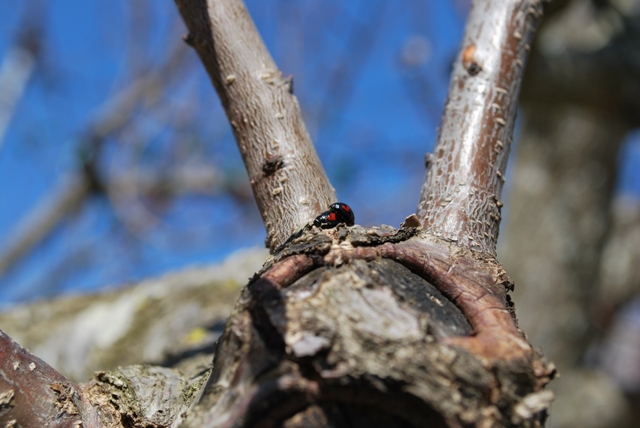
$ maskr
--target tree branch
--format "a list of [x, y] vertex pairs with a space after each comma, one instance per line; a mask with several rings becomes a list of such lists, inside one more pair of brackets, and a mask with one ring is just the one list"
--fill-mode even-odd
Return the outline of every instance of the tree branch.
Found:
[[167, 368], [155, 366], [129, 366], [108, 372], [98, 371], [92, 381], [86, 384], [75, 384], [21, 346], [0, 330], [0, 424], [4, 427], [37, 427], [68, 428], [75, 427], [98, 428], [103, 427], [120, 428], [137, 426], [144, 427], [169, 427], [178, 425], [206, 376], [206, 371], [186, 379], [178, 372]]
[[335, 191], [331, 186], [317, 156], [303, 122], [297, 99], [292, 93], [292, 81], [284, 78], [268, 52], [241, 0], [199, 0], [195, 1], [175, 0], [190, 32], [186, 39], [197, 51], [220, 97], [244, 160], [257, 203], [267, 230], [267, 245], [272, 251], [285, 241], [296, 230], [313, 219], [331, 203], [336, 201]]
[[36, 68], [37, 58], [41, 48], [42, 40], [42, 8], [28, 2], [26, 11], [19, 27], [16, 44], [10, 48], [0, 63], [0, 147], [1, 147], [18, 103], [25, 92], [26, 87]]
[[[81, 169], [62, 182], [57, 189], [44, 197], [29, 214], [22, 219], [11, 236], [0, 247], [0, 276], [51, 233], [54, 228], [71, 213], [78, 209], [91, 192], [105, 190], [97, 175], [99, 154], [106, 139], [121, 131], [132, 121], [133, 111], [143, 101], [159, 91], [168, 72], [173, 65], [183, 63], [182, 58], [186, 49], [181, 43], [173, 48], [166, 61], [162, 66], [139, 77], [106, 101], [98, 109], [98, 113], [88, 128], [80, 136], [84, 144], [81, 148], [87, 156]], [[0, 110], [0, 135], [2, 131], [2, 114]], [[156, 96], [152, 103], [157, 103], [162, 99]], [[0, 93], [2, 93], [2, 84], [0, 75]]]
[[[421, 219], [411, 216], [401, 229], [349, 227], [305, 229], [279, 248], [244, 289], [217, 345], [211, 375], [199, 395], [206, 371], [189, 385], [179, 381], [165, 388], [176, 375], [157, 368], [101, 373], [85, 389], [87, 400], [104, 415], [108, 411], [125, 426], [168, 426], [182, 422], [193, 427], [299, 427], [340, 425], [341, 420], [355, 426], [509, 426], [540, 427], [554, 393], [542, 390], [555, 374], [554, 366], [532, 349], [517, 327], [507, 293], [512, 285], [495, 259], [495, 237], [499, 220], [499, 195], [515, 113], [515, 104], [527, 45], [541, 12], [540, 2], [510, 1], [505, 6], [494, 0], [485, 0], [483, 11], [476, 1], [452, 86], [434, 169], [428, 175], [420, 207]], [[196, 47], [219, 93], [239, 143], [269, 235], [271, 249], [323, 208], [334, 196], [302, 124], [297, 103], [265, 49], [240, 0], [177, 0], [192, 34], [186, 39]], [[196, 405], [184, 413], [193, 399]], [[157, 411], [156, 403], [168, 404]]]
[[425, 228], [435, 235], [472, 249], [495, 255], [502, 203], [500, 198], [509, 150], [513, 135], [517, 103], [524, 67], [537, 24], [542, 14], [542, 0], [487, 0], [474, 1], [468, 19], [461, 51], [455, 64], [444, 114], [434, 156], [426, 159], [429, 168], [418, 206], [418, 216]]
[[16, 343], [0, 329], [0, 424], [7, 427], [30, 426], [70, 427], [74, 426], [99, 427], [97, 414], [92, 406], [85, 401], [79, 388], [47, 364]]
[[[400, 230], [357, 227], [307, 230], [278, 249], [246, 287], [216, 349], [213, 371], [201, 398], [186, 424], [200, 427], [259, 426], [309, 427], [312, 420], [348, 419], [353, 425], [366, 426], [371, 418], [391, 426], [466, 426], [541, 426], [553, 394], [541, 389], [554, 376], [555, 368], [532, 349], [516, 325], [513, 309], [507, 294], [513, 286], [494, 257], [500, 205], [498, 198], [513, 128], [522, 68], [542, 7], [540, 2], [509, 1], [506, 5], [490, 0], [475, 5], [452, 85], [435, 167], [429, 174], [421, 204], [421, 220], [412, 215]], [[213, 84], [234, 88], [236, 78], [225, 82], [219, 73]], [[205, 49], [191, 36], [205, 62]], [[458, 393], [457, 387], [474, 393]], [[245, 124], [241, 131], [254, 130]]]
[[2, 247], [0, 254], [0, 275], [2, 275], [15, 263], [46, 237], [51, 231], [56, 226], [69, 214], [79, 208], [91, 189], [88, 181], [84, 175], [78, 174], [64, 181], [60, 187], [50, 195], [36, 205], [29, 215], [22, 220], [14, 233]]
[[[540, 426], [554, 393], [542, 389], [554, 375], [554, 369], [520, 337], [509, 312], [503, 309], [506, 277], [497, 263], [471, 257], [454, 245], [429, 236], [418, 228], [339, 228], [327, 230], [315, 229], [283, 246], [245, 288], [216, 348], [212, 374], [199, 402], [185, 422], [188, 427], [274, 427], [343, 426], [326, 422], [311, 424], [317, 410], [329, 420], [347, 418], [353, 426], [444, 427], [477, 426]], [[322, 402], [322, 410], [313, 406]]]

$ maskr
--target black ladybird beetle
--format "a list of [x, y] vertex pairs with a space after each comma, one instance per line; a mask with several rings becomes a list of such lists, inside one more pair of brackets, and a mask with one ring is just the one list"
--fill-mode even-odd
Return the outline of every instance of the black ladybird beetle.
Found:
[[330, 205], [329, 210], [319, 215], [314, 221], [314, 225], [325, 229], [337, 227], [336, 226], [341, 223], [345, 223], [348, 227], [354, 225], [355, 218], [352, 209], [346, 204], [338, 202]]
[[335, 212], [339, 220], [344, 222], [347, 226], [351, 226], [355, 224], [355, 219], [354, 214], [351, 207], [344, 203], [338, 202], [330, 205], [330, 211]]

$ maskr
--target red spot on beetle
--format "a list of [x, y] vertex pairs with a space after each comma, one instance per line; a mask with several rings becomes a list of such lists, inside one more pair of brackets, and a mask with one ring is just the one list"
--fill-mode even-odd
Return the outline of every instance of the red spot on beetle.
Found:
[[314, 221], [314, 225], [326, 229], [335, 227], [339, 224], [343, 223], [348, 226], [353, 226], [355, 221], [354, 213], [348, 205], [340, 202], [337, 202], [330, 205], [329, 210], [320, 214]]

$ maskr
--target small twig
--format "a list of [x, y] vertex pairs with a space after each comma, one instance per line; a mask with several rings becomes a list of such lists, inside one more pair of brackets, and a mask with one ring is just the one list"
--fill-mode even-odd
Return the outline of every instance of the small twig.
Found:
[[38, 31], [26, 31], [21, 38], [20, 42], [10, 49], [0, 63], [0, 147], [1, 147], [7, 130], [14, 113], [17, 104], [24, 92], [28, 82], [34, 72], [36, 63], [36, 56], [39, 44], [39, 40], [30, 40], [40, 37]]
[[60, 187], [36, 206], [26, 218], [22, 220], [17, 229], [0, 251], [0, 276], [38, 243], [47, 236], [54, 227], [71, 212], [77, 209], [87, 195], [90, 189], [89, 183], [84, 176], [78, 175], [64, 180]]
[[429, 168], [418, 207], [418, 216], [427, 230], [439, 237], [453, 241], [464, 247], [495, 255], [502, 203], [500, 199], [516, 115], [517, 101], [525, 64], [536, 27], [542, 15], [542, 0], [485, 0], [474, 1], [468, 19], [461, 51], [455, 63], [447, 102], [431, 168]]
[[290, 81], [283, 77], [266, 48], [241, 0], [197, 0], [193, 1], [175, 0], [190, 32], [184, 40], [196, 49], [215, 86], [232, 127], [248, 173], [251, 185], [267, 231], [267, 245], [272, 251], [285, 241], [291, 234], [314, 218], [337, 198], [321, 165], [304, 124], [296, 97], [290, 91]]

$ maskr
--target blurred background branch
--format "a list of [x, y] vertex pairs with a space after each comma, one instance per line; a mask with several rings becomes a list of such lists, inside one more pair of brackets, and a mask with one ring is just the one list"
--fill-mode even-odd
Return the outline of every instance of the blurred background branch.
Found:
[[45, 15], [42, 2], [33, 0], [29, 3], [28, 10], [22, 14], [20, 27], [12, 39], [12, 44], [7, 50], [0, 61], [0, 150], [4, 140], [7, 128], [15, 112], [17, 104], [22, 97], [28, 82], [35, 70], [37, 59], [42, 43], [42, 20]]
[[[630, 228], [621, 224], [621, 205], [628, 212], [636, 204], [638, 188], [621, 173], [633, 147], [639, 144], [630, 132], [638, 126], [638, 82], [640, 58], [636, 28], [640, 19], [638, 2], [574, 0], [558, 4], [541, 31], [523, 87], [521, 104], [524, 115], [508, 201], [509, 210], [499, 255], [516, 286], [515, 300], [520, 324], [534, 345], [540, 346], [548, 357], [557, 364], [562, 377], [556, 381], [557, 399], [551, 411], [550, 426], [575, 427], [635, 426], [638, 420], [637, 397], [605, 368], [610, 363], [611, 347], [638, 346], [632, 341], [625, 344], [620, 333], [615, 344], [610, 338], [617, 310], [634, 293], [624, 292], [625, 299], [620, 299], [620, 286], [612, 287], [612, 270], [621, 275], [621, 263], [633, 255], [625, 252], [617, 230]], [[631, 271], [638, 269], [625, 263]]]

